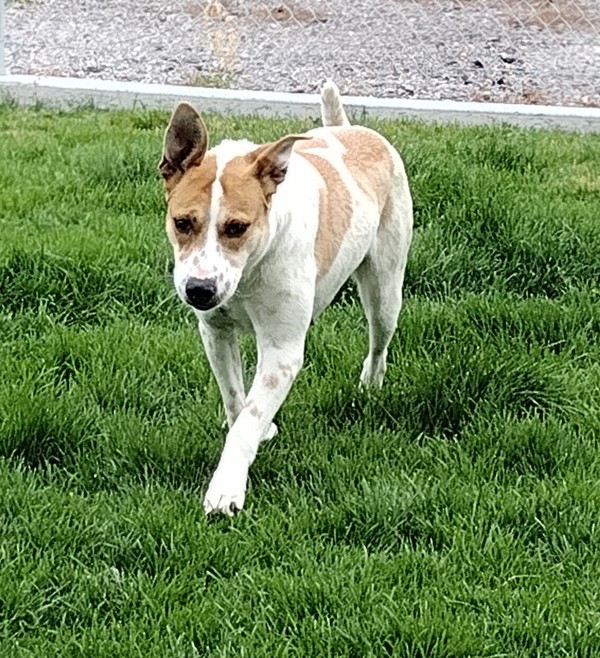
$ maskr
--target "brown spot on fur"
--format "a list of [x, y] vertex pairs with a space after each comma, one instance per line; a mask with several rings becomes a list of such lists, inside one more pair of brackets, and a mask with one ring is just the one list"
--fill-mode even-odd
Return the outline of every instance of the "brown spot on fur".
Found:
[[272, 390], [277, 388], [279, 384], [279, 381], [276, 375], [272, 374], [268, 374], [270, 375], [265, 375], [263, 378], [263, 382], [265, 387]]
[[292, 377], [292, 368], [288, 365], [282, 362], [278, 363], [278, 367], [282, 373], [285, 377], [290, 378]]
[[266, 144], [255, 150], [253, 154], [255, 161], [253, 172], [260, 182], [267, 200], [275, 193], [277, 186], [285, 179], [289, 158], [293, 149], [295, 144], [299, 141], [304, 141], [310, 139], [305, 135], [287, 135], [274, 142]]
[[348, 127], [335, 130], [335, 136], [346, 149], [343, 158], [346, 165], [362, 191], [377, 202], [382, 211], [388, 196], [393, 169], [392, 159], [387, 145], [377, 133], [359, 126]]
[[254, 215], [259, 210], [264, 211], [268, 206], [268, 201], [253, 170], [255, 160], [252, 153], [242, 156], [238, 156], [227, 162], [219, 179], [222, 186], [224, 195], [230, 207], [237, 211], [233, 214]]
[[262, 416], [262, 412], [260, 411], [255, 403], [251, 403], [248, 409], [250, 414], [254, 417], [259, 418]]
[[[226, 251], [233, 254], [240, 251], [244, 245], [248, 246], [249, 251], [253, 251], [261, 240], [268, 234], [267, 215], [272, 195], [276, 192], [278, 186], [285, 178], [288, 162], [293, 146], [297, 141], [307, 139], [302, 135], [288, 135], [276, 141], [260, 146], [250, 153], [231, 159], [225, 166], [219, 179], [223, 190], [219, 215], [219, 241]], [[234, 237], [228, 235], [226, 228], [227, 224], [247, 225], [246, 231]]]
[[302, 144], [296, 151], [316, 169], [323, 181], [323, 185], [320, 190], [319, 215], [319, 222], [315, 244], [315, 256], [319, 276], [325, 275], [333, 264], [343, 240], [345, 234], [349, 228], [352, 214], [352, 202], [350, 193], [335, 167], [325, 158], [311, 152], [307, 152], [305, 148], [318, 148], [328, 146], [324, 140], [316, 138]]
[[[254, 174], [254, 158], [252, 153], [247, 155], [235, 157], [226, 164], [219, 179], [223, 190], [219, 221], [219, 241], [225, 250], [229, 252], [238, 252], [250, 240], [260, 238], [260, 234], [268, 231], [267, 214], [269, 203], [259, 180]], [[225, 225], [231, 221], [247, 224], [248, 228], [242, 235], [235, 237], [228, 237], [225, 233]]]
[[[215, 155], [210, 153], [205, 156], [200, 165], [191, 167], [186, 171], [177, 184], [168, 195], [167, 233], [173, 245], [177, 247], [181, 253], [202, 247], [205, 237], [205, 226], [210, 207], [212, 186], [216, 178], [217, 164]], [[193, 229], [188, 233], [181, 233], [175, 229], [174, 220], [181, 217], [194, 218]]]

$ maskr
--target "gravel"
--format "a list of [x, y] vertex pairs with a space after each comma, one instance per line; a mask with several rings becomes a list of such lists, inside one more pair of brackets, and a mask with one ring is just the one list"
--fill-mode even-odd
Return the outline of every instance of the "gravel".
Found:
[[589, 106], [600, 106], [600, 1], [591, 0], [286, 0], [256, 2], [249, 0], [46, 0], [6, 0], [6, 62], [10, 73], [96, 78], [160, 83], [313, 93], [325, 78], [334, 78], [344, 93], [382, 97], [467, 100]]

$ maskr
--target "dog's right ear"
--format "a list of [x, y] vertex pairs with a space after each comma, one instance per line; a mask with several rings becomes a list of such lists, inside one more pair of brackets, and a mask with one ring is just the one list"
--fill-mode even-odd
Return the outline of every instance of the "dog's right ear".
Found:
[[168, 189], [172, 188], [178, 181], [186, 170], [193, 166], [200, 164], [208, 147], [208, 135], [205, 125], [197, 111], [188, 103], [183, 102], [178, 105], [172, 115], [164, 137], [163, 155], [159, 167], [162, 176]]
[[305, 135], [300, 135], [294, 134], [285, 136], [275, 142], [264, 145], [255, 150], [250, 156], [254, 160], [253, 169], [253, 174], [261, 183], [266, 198], [269, 199], [275, 192], [278, 185], [284, 181], [293, 147], [296, 141], [310, 139]]

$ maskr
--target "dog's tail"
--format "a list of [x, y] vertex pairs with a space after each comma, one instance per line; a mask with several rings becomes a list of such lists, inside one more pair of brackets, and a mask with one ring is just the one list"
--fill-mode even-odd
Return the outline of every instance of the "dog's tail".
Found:
[[321, 92], [321, 113], [323, 126], [349, 126], [350, 122], [343, 107], [339, 90], [337, 86], [331, 81], [327, 81], [323, 86]]

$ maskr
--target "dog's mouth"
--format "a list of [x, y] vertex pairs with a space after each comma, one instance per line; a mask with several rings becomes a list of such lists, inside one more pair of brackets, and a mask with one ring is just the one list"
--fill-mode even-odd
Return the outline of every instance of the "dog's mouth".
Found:
[[218, 298], [213, 301], [207, 302], [205, 303], [193, 302], [188, 299], [187, 298], [186, 303], [191, 306], [195, 309], [201, 311], [208, 311], [214, 309], [219, 305], [220, 301]]

